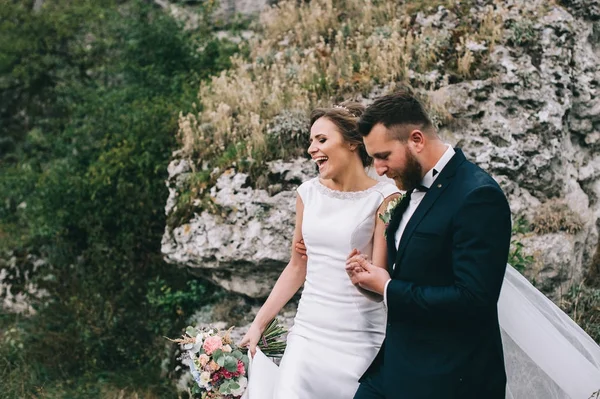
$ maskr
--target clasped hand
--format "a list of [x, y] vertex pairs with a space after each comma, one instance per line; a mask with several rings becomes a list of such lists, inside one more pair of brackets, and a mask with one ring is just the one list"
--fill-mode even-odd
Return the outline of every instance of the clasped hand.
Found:
[[355, 248], [349, 255], [346, 262], [346, 271], [353, 284], [359, 287], [373, 292], [378, 294], [383, 295], [387, 281], [390, 279], [389, 273], [383, 268], [375, 266], [371, 263], [366, 255], [362, 254]]

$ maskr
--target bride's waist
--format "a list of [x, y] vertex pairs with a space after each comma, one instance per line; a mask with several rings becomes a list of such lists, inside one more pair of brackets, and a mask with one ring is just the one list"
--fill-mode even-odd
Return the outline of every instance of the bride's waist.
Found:
[[309, 307], [299, 307], [291, 332], [303, 336], [311, 338], [320, 337], [324, 339], [336, 339], [342, 341], [356, 341], [375, 342], [380, 343], [385, 333], [386, 317], [385, 312], [381, 309], [375, 309], [371, 311], [362, 312], [355, 309], [338, 309], [334, 311], [326, 309]]
[[301, 297], [300, 302], [323, 304], [329, 306], [362, 305], [371, 303], [375, 303], [362, 295], [355, 286], [350, 283], [346, 284], [338, 284], [336, 285], [322, 281], [316, 283], [306, 280]]
[[385, 311], [382, 303], [369, 300], [361, 295], [341, 295], [340, 293], [331, 295], [323, 293], [315, 293], [303, 291], [301, 298], [298, 305], [297, 317], [308, 319], [331, 320], [354, 318], [368, 318], [385, 316]]

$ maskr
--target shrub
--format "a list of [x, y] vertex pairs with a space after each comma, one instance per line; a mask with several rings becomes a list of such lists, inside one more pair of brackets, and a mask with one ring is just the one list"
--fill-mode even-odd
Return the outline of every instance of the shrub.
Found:
[[555, 199], [548, 201], [540, 206], [535, 213], [532, 220], [532, 228], [535, 233], [540, 234], [545, 234], [563, 231], [572, 234], [579, 232], [583, 226], [583, 222], [580, 216], [568, 207], [564, 201]]

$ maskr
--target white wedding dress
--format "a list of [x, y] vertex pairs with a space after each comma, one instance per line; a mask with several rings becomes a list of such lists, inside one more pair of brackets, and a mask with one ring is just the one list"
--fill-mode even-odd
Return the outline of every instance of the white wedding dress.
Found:
[[382, 302], [376, 302], [366, 298], [352, 284], [345, 271], [345, 260], [354, 247], [370, 257], [372, 250], [377, 210], [387, 196], [400, 191], [393, 185], [381, 181], [364, 191], [350, 193], [331, 190], [320, 183], [319, 179], [315, 178], [301, 185], [297, 190], [304, 204], [302, 235], [307, 248], [308, 261], [306, 279], [293, 326], [287, 338], [287, 347], [280, 366], [280, 373], [272, 399], [351, 399], [358, 387], [358, 380], [368, 367], [377, 353], [384, 338], [386, 315]]
[[[304, 205], [304, 211], [302, 231], [308, 254], [307, 276], [294, 324], [288, 336], [287, 347], [279, 369], [261, 354], [257, 362], [250, 367], [249, 387], [244, 398], [255, 399], [352, 399], [358, 385], [358, 380], [377, 354], [385, 334], [386, 316], [383, 304], [366, 299], [351, 283], [344, 270], [347, 255], [354, 247], [366, 254], [371, 254], [376, 211], [384, 198], [398, 191], [394, 185], [382, 182], [363, 192], [345, 193], [328, 189], [315, 178], [301, 185], [298, 190]], [[600, 389], [600, 347], [582, 329], [511, 266], [508, 265], [498, 304], [498, 310], [504, 348], [507, 377], [507, 399], [581, 399], [600, 398], [592, 394]], [[402, 387], [398, 387], [398, 397], [402, 397]]]

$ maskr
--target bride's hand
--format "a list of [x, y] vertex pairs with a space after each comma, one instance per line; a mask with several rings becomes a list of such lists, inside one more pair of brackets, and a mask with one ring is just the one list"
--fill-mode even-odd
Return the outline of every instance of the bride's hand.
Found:
[[[367, 272], [364, 268], [359, 265], [354, 265], [352, 268], [346, 267], [346, 269], [348, 276], [352, 279], [354, 274], [358, 273]], [[368, 256], [364, 254], [363, 254], [356, 248], [352, 250], [352, 251], [347, 257], [347, 263], [353, 258], [357, 256], [369, 261]]]
[[250, 327], [248, 331], [239, 343], [238, 346], [241, 347], [247, 347], [252, 357], [255, 355], [257, 345], [262, 335], [261, 329], [253, 323]]

